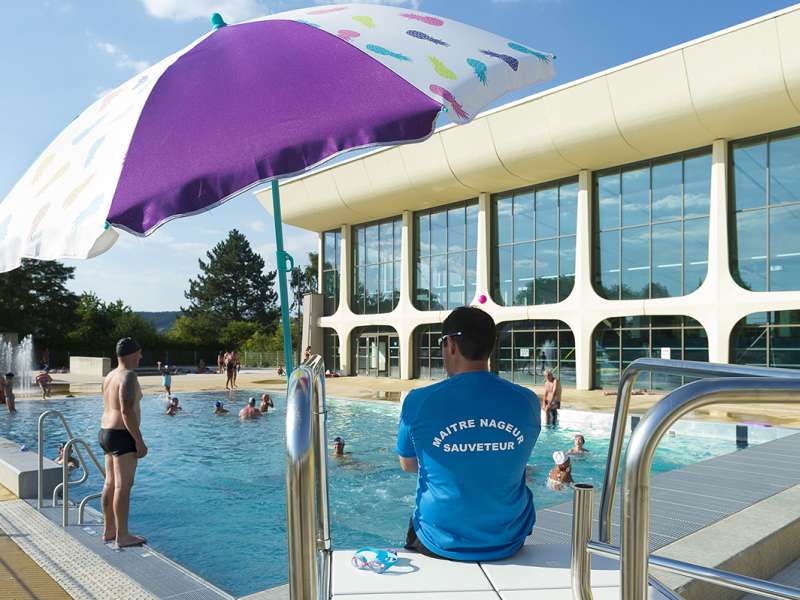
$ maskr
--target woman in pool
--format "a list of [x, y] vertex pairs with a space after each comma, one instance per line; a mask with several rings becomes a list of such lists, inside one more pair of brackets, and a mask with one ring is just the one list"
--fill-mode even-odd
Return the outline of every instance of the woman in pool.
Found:
[[213, 414], [219, 416], [228, 415], [229, 411], [225, 409], [223, 403], [220, 401], [216, 401], [215, 404], [215, 409]]
[[558, 491], [571, 484], [574, 483], [571, 473], [571, 462], [568, 456], [563, 451], [557, 451], [552, 454], [555, 465], [548, 474], [548, 479], [547, 484], [549, 488]]
[[585, 443], [585, 437], [581, 434], [576, 434], [574, 437], [574, 446], [568, 452], [569, 455], [574, 456], [583, 456], [590, 451], [584, 447]]
[[267, 413], [269, 408], [274, 408], [274, 404], [269, 394], [264, 392], [261, 397], [260, 410], [263, 414]]

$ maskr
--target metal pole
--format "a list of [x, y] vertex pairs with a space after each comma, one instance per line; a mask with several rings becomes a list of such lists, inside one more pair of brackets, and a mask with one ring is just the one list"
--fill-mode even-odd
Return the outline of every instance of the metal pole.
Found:
[[650, 500], [650, 470], [655, 449], [663, 436], [678, 419], [687, 413], [707, 405], [723, 402], [736, 403], [800, 403], [800, 374], [794, 373], [795, 379], [753, 377], [700, 380], [685, 385], [671, 392], [649, 410], [632, 435], [627, 449], [623, 477], [622, 496], [621, 593], [624, 600], [647, 600], [648, 571]]
[[291, 269], [294, 265], [292, 257], [284, 251], [282, 225], [280, 202], [279, 183], [277, 179], [273, 179], [271, 185], [273, 205], [273, 211], [276, 241], [277, 274], [279, 285], [283, 333], [285, 368], [288, 382], [293, 369], [292, 348], [289, 307], [288, 290], [286, 276], [287, 268], [287, 262], [291, 262]]
[[69, 516], [69, 486], [68, 473], [69, 459], [73, 445], [76, 439], [72, 438], [66, 442], [63, 452], [62, 472], [63, 480], [62, 516], [62, 527], [66, 528], [68, 526]]
[[795, 378], [799, 376], [795, 370], [690, 361], [646, 358], [636, 360], [627, 367], [620, 378], [602, 491], [600, 503], [598, 536], [600, 540], [607, 543], [611, 541], [612, 514], [619, 466], [621, 458], [631, 393], [639, 372], [646, 371], [664, 373], [672, 373], [686, 376], [709, 377], [768, 377]]
[[313, 376], [308, 368], [301, 366], [293, 372], [289, 379], [286, 412], [286, 477], [289, 577], [289, 596], [291, 600], [311, 600], [317, 597], [318, 574], [316, 559], [316, 537], [314, 513], [315, 504], [314, 459], [314, 444], [312, 434], [312, 414], [311, 399]]
[[37, 427], [38, 431], [38, 442], [37, 453], [38, 457], [37, 486], [37, 509], [41, 510], [44, 502], [42, 501], [44, 488], [43, 481], [43, 476], [44, 440], [44, 420], [47, 414], [47, 412], [40, 414], [38, 419], [38, 423]]
[[574, 484], [574, 495], [571, 544], [571, 563], [570, 567], [572, 592], [574, 600], [594, 600], [591, 588], [591, 556], [587, 551], [587, 544], [591, 536], [592, 518], [594, 499], [594, 487], [589, 484]]
[[[326, 590], [330, 590], [330, 577], [332, 554], [329, 511], [329, 494], [327, 460], [327, 411], [325, 391], [325, 365], [321, 356], [315, 354], [306, 364], [314, 372], [314, 396], [315, 404], [314, 439], [316, 443], [315, 449], [317, 517], [317, 549], [321, 555], [320, 590], [327, 595]], [[323, 595], [323, 600], [328, 599]]]

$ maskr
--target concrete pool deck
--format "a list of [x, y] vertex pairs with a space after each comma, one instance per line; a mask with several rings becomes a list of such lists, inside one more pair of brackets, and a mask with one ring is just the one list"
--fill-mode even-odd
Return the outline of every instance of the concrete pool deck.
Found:
[[[753, 406], [720, 404], [693, 412], [690, 418], [728, 423], [747, 422], [763, 423], [775, 426], [800, 428], [800, 412], [792, 405], [759, 404]], [[355, 399], [398, 401], [403, 394], [412, 389], [430, 384], [427, 380], [402, 380], [385, 378], [353, 376], [326, 379], [326, 392], [328, 396]], [[615, 406], [615, 393], [604, 390], [581, 391], [565, 387], [562, 394], [562, 408], [613, 413]], [[174, 395], [189, 392], [224, 392], [225, 376], [218, 374], [186, 374], [173, 376], [171, 389]], [[237, 383], [240, 389], [272, 391], [286, 391], [285, 381], [277, 375], [274, 369], [245, 369], [239, 374]], [[65, 373], [57, 375], [59, 379], [69, 382], [71, 392], [74, 396], [100, 394], [102, 378]], [[643, 413], [664, 396], [660, 394], [632, 395], [630, 409], [632, 413]], [[139, 378], [144, 394], [153, 394], [163, 391], [160, 376], [150, 375]], [[542, 386], [528, 386], [541, 395]], [[27, 399], [41, 400], [38, 396]], [[55, 394], [55, 399], [64, 397]], [[17, 402], [28, 400], [19, 398]]]
[[[726, 563], [726, 552], [763, 569], [754, 576], [771, 577], [800, 554], [800, 517], [795, 508], [800, 497], [800, 433], [653, 476], [652, 524], [651, 547], [711, 566]], [[148, 547], [116, 552], [101, 543], [96, 524], [59, 528], [60, 510], [50, 508], [39, 514], [29, 502], [14, 500], [0, 503], [0, 527], [75, 598], [162, 598], [174, 600], [229, 600], [233, 598]], [[565, 493], [565, 503], [538, 510], [537, 526], [527, 544], [533, 547], [501, 564], [472, 565], [472, 587], [464, 588], [465, 579], [443, 577], [440, 568], [446, 561], [427, 561], [415, 556], [407, 557], [414, 577], [379, 577], [373, 582], [365, 582], [362, 573], [347, 567], [351, 551], [337, 551], [335, 559], [334, 598], [354, 600], [361, 598], [392, 599], [515, 600], [533, 592], [536, 580], [543, 578], [542, 561], [556, 553], [564, 560], [571, 523], [571, 498]], [[597, 575], [598, 598], [617, 598], [617, 583], [606, 566]], [[285, 585], [248, 596], [254, 600], [275, 600], [287, 597]], [[548, 598], [568, 598], [567, 588], [549, 585]], [[713, 534], [726, 541], [711, 552], [706, 537]], [[380, 583], [384, 592], [377, 594], [360, 583]], [[702, 595], [687, 594], [687, 598], [722, 598], [704, 591]], [[766, 566], [765, 555], [772, 554], [773, 562]], [[685, 586], [687, 582], [675, 580], [674, 587]], [[799, 542], [793, 545], [785, 542], [786, 536]], [[755, 518], [760, 527], [752, 526]], [[448, 581], [454, 585], [445, 590]]]

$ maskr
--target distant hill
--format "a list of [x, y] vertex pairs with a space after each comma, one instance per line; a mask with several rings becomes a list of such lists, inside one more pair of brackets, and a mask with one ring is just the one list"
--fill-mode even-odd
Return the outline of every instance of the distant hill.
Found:
[[173, 325], [178, 317], [182, 313], [179, 311], [157, 311], [153, 312], [141, 311], [137, 311], [136, 314], [139, 315], [149, 321], [154, 325], [158, 332], [163, 333], [169, 330]]

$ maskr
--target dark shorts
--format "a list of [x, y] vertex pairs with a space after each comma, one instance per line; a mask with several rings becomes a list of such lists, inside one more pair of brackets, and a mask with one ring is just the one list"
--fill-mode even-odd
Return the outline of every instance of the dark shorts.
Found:
[[136, 442], [127, 429], [100, 429], [98, 436], [98, 441], [105, 454], [110, 454], [115, 456], [119, 456], [136, 451]]
[[439, 556], [429, 549], [421, 542], [417, 536], [413, 526], [413, 518], [409, 520], [409, 525], [407, 533], [406, 540], [404, 547], [405, 549], [415, 551], [426, 556], [447, 560], [450, 560], [445, 557]]

